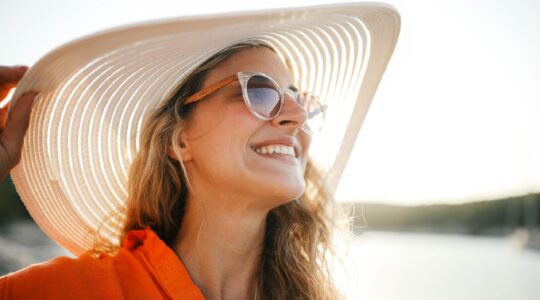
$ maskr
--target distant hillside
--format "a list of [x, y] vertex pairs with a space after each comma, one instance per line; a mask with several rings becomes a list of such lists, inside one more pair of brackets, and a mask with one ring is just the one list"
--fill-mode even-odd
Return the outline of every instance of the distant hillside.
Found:
[[518, 227], [540, 227], [540, 194], [530, 194], [524, 196], [454, 205], [430, 205], [409, 207], [368, 203], [359, 203], [349, 204], [355, 211], [354, 231], [373, 230], [422, 231], [447, 232], [474, 234], [504, 234], [512, 231]]

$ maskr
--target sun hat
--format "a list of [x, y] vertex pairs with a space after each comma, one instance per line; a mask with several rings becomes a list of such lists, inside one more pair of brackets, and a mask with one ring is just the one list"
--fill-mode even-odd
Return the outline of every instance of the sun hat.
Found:
[[75, 40], [52, 51], [37, 62], [25, 75], [18, 86], [14, 98], [29, 90], [41, 91], [35, 102], [19, 165], [11, 173], [16, 188], [30, 214], [42, 230], [52, 239], [74, 254], [79, 255], [92, 248], [98, 228], [100, 235], [112, 244], [117, 244], [124, 216], [121, 212], [125, 206], [129, 167], [139, 148], [141, 127], [146, 116], [169, 98], [185, 77], [201, 63], [223, 48], [247, 39], [256, 39], [271, 45], [280, 57], [289, 59], [296, 84], [302, 89], [314, 92], [327, 106], [325, 127], [313, 137], [309, 156], [322, 171], [331, 192], [336, 188], [376, 89], [396, 44], [400, 26], [400, 16], [392, 6], [378, 3], [347, 3], [319, 6], [184, 17], [136, 24], [101, 32]]

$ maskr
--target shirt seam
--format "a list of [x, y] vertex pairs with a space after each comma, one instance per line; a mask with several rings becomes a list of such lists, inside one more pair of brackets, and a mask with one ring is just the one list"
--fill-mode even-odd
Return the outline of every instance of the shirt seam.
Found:
[[161, 284], [159, 280], [155, 275], [151, 267], [151, 265], [144, 256], [138, 251], [133, 251], [134, 256], [138, 259], [145, 270], [149, 275], [154, 283], [158, 288], [165, 299], [172, 299], [172, 298]]

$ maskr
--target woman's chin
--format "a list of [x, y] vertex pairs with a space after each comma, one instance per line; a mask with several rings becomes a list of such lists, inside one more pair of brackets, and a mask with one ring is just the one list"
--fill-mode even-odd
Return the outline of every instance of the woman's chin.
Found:
[[273, 202], [273, 206], [278, 206], [289, 202], [299, 198], [304, 194], [305, 190], [305, 182], [303, 179], [300, 181], [290, 181], [285, 183], [281, 182], [280, 184], [273, 185], [268, 188], [266, 195], [272, 195]]

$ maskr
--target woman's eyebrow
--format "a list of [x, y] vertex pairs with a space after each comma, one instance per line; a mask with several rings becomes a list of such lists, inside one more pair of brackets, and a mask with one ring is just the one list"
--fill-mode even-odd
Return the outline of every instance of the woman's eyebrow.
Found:
[[294, 92], [298, 92], [299, 89], [295, 86], [293, 85], [291, 85], [287, 88], [290, 90]]

